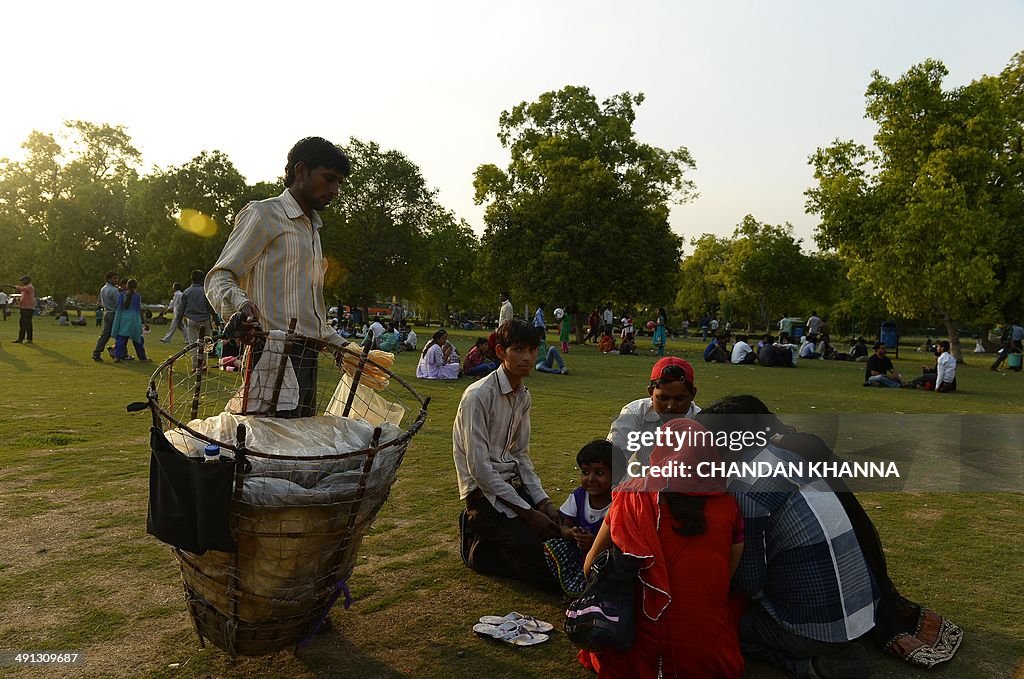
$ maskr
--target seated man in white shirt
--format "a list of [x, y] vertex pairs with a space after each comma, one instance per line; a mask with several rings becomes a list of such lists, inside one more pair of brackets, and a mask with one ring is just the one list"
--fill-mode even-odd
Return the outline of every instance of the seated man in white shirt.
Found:
[[364, 345], [369, 344], [372, 349], [379, 349], [380, 341], [382, 336], [385, 332], [385, 329], [383, 325], [380, 321], [379, 317], [375, 317], [373, 323], [369, 326], [368, 331], [365, 335]]
[[415, 351], [417, 346], [417, 336], [412, 328], [403, 323], [403, 327], [400, 331], [400, 335], [402, 340], [399, 346], [401, 351]]
[[[653, 445], [644, 445], [642, 437], [645, 433], [651, 436], [670, 418], [691, 418], [702, 410], [693, 401], [697, 392], [694, 382], [694, 372], [691, 363], [677, 357], [664, 357], [653, 366], [648, 393], [650, 397], [636, 400], [625, 405], [611, 427], [607, 437], [614, 445], [618, 454], [615, 459], [629, 460], [633, 455], [642, 464], [649, 464]], [[621, 478], [625, 470], [614, 469], [615, 473]]]
[[522, 381], [534, 369], [540, 335], [523, 321], [511, 320], [501, 325], [496, 334], [495, 352], [501, 363], [498, 369], [467, 387], [460, 402], [453, 426], [453, 454], [461, 499], [466, 502], [466, 510], [460, 517], [462, 556], [467, 566], [481, 573], [513, 578], [554, 591], [562, 589], [546, 563], [542, 542], [561, 535], [558, 510], [544, 490], [529, 455], [531, 396]]
[[731, 363], [739, 365], [746, 364], [754, 364], [757, 360], [757, 354], [749, 344], [747, 335], [738, 335], [734, 344], [731, 355]]

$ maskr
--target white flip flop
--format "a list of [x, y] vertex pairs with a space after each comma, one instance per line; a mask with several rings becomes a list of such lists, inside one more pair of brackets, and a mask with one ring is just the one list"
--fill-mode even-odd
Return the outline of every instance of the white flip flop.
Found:
[[482, 616], [479, 621], [481, 623], [499, 626], [508, 623], [514, 623], [522, 629], [531, 632], [547, 633], [554, 629], [554, 626], [550, 623], [536, 619], [531, 616], [526, 616], [514, 611], [504, 616]]
[[510, 622], [499, 625], [480, 623], [474, 625], [473, 631], [479, 635], [487, 637], [516, 646], [531, 646], [543, 643], [549, 639], [548, 635], [528, 631]]

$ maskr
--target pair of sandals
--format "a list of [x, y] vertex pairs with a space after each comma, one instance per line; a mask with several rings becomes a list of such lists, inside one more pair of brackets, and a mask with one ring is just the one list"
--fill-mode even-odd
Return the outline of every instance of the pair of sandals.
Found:
[[547, 633], [553, 630], [552, 624], [516, 612], [512, 612], [504, 616], [482, 616], [479, 623], [473, 626], [473, 631], [479, 635], [516, 646], [531, 646], [543, 643], [550, 639]]

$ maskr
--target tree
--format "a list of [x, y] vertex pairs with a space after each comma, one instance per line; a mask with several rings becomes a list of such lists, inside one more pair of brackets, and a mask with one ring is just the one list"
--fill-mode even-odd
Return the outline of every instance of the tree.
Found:
[[352, 174], [333, 203], [322, 214], [326, 226], [321, 235], [325, 255], [329, 262], [324, 289], [328, 295], [364, 306], [387, 297], [411, 298], [416, 291], [424, 258], [422, 254], [429, 225], [440, 210], [435, 198], [436, 191], [428, 189], [418, 166], [396, 150], [382, 150], [378, 144], [352, 138], [344, 149], [352, 162]]
[[453, 214], [447, 211], [438, 211], [429, 221], [423, 250], [424, 261], [421, 275], [422, 279], [420, 290], [414, 297], [429, 309], [440, 312], [441, 319], [447, 319], [452, 308], [472, 308], [482, 301], [476, 281], [472, 275], [478, 258], [479, 242], [467, 222], [457, 220]]
[[802, 306], [805, 286], [800, 276], [809, 273], [809, 258], [801, 252], [800, 240], [793, 238], [791, 225], [780, 226], [761, 223], [748, 214], [734, 231], [732, 243], [722, 269], [721, 278], [724, 288], [720, 293], [721, 305], [731, 313], [755, 321], [761, 327], [770, 328], [770, 322], [780, 314], [791, 314]]
[[910, 69], [894, 83], [875, 71], [867, 91], [867, 116], [878, 125], [872, 149], [852, 141], [838, 141], [810, 156], [818, 185], [808, 190], [807, 210], [822, 217], [815, 237], [821, 247], [834, 250], [849, 266], [849, 277], [878, 291], [891, 314], [938, 318], [946, 328], [955, 358], [962, 362], [959, 334], [962, 322], [991, 320], [1012, 312], [1024, 289], [1019, 263], [1024, 255], [1024, 230], [1021, 152], [1021, 131], [1024, 124], [1024, 58], [1021, 53], [999, 77], [985, 76], [965, 86], [945, 91], [941, 84], [948, 71], [940, 61], [928, 60]]
[[675, 302], [676, 308], [687, 318], [698, 318], [709, 312], [717, 311], [720, 305], [720, 295], [724, 291], [723, 274], [723, 266], [729, 255], [732, 242], [728, 239], [709, 234], [704, 234], [698, 238], [692, 239], [693, 253], [684, 259], [680, 266], [678, 292]]
[[126, 207], [129, 193], [138, 179], [137, 168], [141, 157], [123, 127], [69, 120], [62, 144], [52, 135], [34, 131], [23, 145], [28, 154], [24, 162], [0, 161], [0, 229], [9, 240], [4, 244], [13, 254], [4, 268], [6, 276], [15, 275], [7, 267], [18, 266], [20, 271], [30, 273], [38, 290], [50, 292], [61, 309], [68, 294], [98, 287], [107, 269], [124, 266], [134, 245], [126, 223]]
[[[506, 170], [489, 163], [478, 167], [475, 174], [476, 203], [487, 203], [483, 244], [494, 290], [509, 287], [517, 299], [587, 309], [611, 298], [623, 305], [669, 303], [675, 296], [674, 286], [682, 242], [668, 226], [669, 205], [693, 198], [694, 186], [684, 175], [695, 164], [686, 148], [668, 151], [637, 141], [634, 131], [635, 109], [645, 100], [642, 94], [621, 93], [599, 103], [586, 87], [568, 86], [559, 91], [543, 93], [536, 102], [523, 102], [500, 115], [498, 139], [512, 154]], [[578, 339], [582, 339], [583, 315], [576, 313]]]
[[[187, 287], [190, 272], [196, 269], [207, 271], [216, 260], [231, 230], [234, 216], [249, 200], [252, 192], [246, 185], [245, 180], [225, 155], [219, 151], [201, 153], [183, 165], [149, 175], [139, 181], [129, 203], [130, 224], [139, 244], [133, 257], [131, 270], [145, 272], [147, 294], [155, 299], [169, 296], [172, 282], [180, 282]], [[182, 218], [193, 210], [201, 215], [194, 223]], [[281, 188], [275, 188], [271, 194], [257, 196], [262, 198], [279, 193]]]

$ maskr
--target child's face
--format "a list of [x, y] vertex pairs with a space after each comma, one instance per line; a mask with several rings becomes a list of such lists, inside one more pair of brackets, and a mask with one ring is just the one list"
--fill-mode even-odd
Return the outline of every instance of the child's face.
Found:
[[496, 348], [497, 355], [502, 362], [504, 369], [507, 374], [516, 376], [520, 378], [528, 376], [533, 369], [536, 361], [538, 349], [519, 344], [506, 348], [499, 344]]
[[602, 462], [583, 463], [580, 468], [580, 484], [590, 496], [601, 496], [610, 493], [612, 482], [612, 471], [606, 463]]

